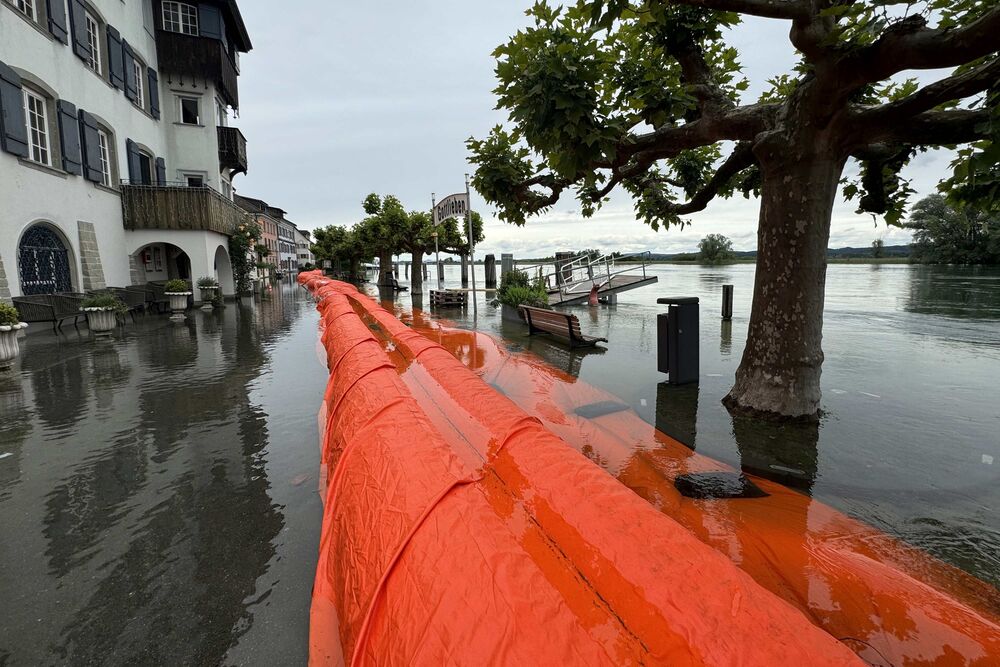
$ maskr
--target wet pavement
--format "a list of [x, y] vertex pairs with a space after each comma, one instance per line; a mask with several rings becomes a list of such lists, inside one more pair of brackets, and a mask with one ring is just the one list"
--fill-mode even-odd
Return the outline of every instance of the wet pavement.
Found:
[[119, 330], [111, 341], [95, 341], [84, 329], [59, 336], [39, 331], [22, 340], [22, 356], [0, 379], [0, 665], [73, 664], [304, 664], [308, 645], [308, 609], [316, 559], [321, 506], [317, 491], [318, 452], [315, 414], [328, 376], [315, 354], [316, 316], [310, 299], [288, 281], [267, 300], [230, 305], [218, 312], [189, 311], [187, 321], [176, 325], [163, 316], [148, 316]]

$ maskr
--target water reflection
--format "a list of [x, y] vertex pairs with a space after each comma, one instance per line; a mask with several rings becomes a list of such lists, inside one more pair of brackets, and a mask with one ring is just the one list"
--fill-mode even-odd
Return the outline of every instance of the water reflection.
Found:
[[720, 354], [724, 357], [729, 357], [732, 353], [732, 332], [733, 324], [731, 320], [720, 320], [720, 347], [719, 345]]
[[655, 425], [658, 430], [672, 437], [694, 451], [696, 445], [698, 398], [699, 387], [697, 383], [682, 385], [672, 385], [666, 382], [657, 384]]
[[1000, 274], [995, 268], [983, 267], [918, 267], [912, 272], [905, 309], [910, 312], [956, 318], [1000, 319]]
[[[271, 594], [258, 581], [279, 557], [280, 535], [289, 525], [281, 506], [272, 499], [272, 411], [253, 398], [261, 378], [271, 378], [272, 351], [302, 315], [305, 296], [289, 285], [266, 298], [207, 313], [191, 312], [182, 324], [151, 316], [123, 329], [110, 342], [70, 344], [63, 338], [42, 334], [27, 338], [21, 367], [24, 379], [0, 376], [0, 453], [12, 454], [0, 460], [0, 530], [7, 543], [0, 553], [0, 576], [1, 665], [9, 658], [18, 664], [219, 664], [239, 639], [253, 627], [255, 603]], [[301, 446], [314, 455], [315, 423], [311, 414], [325, 374], [310, 354], [302, 353], [302, 369], [277, 394], [283, 401], [307, 403], [310, 417], [285, 429], [282, 444]], [[299, 601], [299, 617], [278, 632], [301, 638], [308, 596]], [[274, 636], [271, 645], [283, 646], [297, 663], [306, 649]], [[315, 336], [315, 318], [299, 323], [310, 339]], [[295, 576], [312, 581], [311, 562]], [[302, 379], [313, 373], [318, 380], [298, 391]], [[31, 403], [25, 397], [25, 387], [31, 387]]]
[[741, 468], [746, 472], [779, 482], [802, 491], [810, 492], [818, 474], [818, 461], [819, 423], [814, 421], [780, 424], [734, 415], [732, 419], [732, 434], [738, 448]]

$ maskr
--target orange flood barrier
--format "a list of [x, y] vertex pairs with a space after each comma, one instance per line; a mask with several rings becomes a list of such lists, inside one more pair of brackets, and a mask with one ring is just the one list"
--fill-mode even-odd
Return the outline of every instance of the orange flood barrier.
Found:
[[[619, 399], [539, 360], [531, 354], [511, 353], [486, 334], [449, 327], [417, 311], [406, 316], [408, 327], [377, 311], [373, 314], [387, 335], [401, 340], [400, 353], [418, 360], [439, 352], [422, 352], [430, 344], [412, 338], [414, 331], [448, 351], [554, 433], [592, 459], [660, 511], [679, 522], [701, 541], [724, 554], [762, 585], [801, 610], [814, 623], [855, 650], [868, 664], [892, 666], [1000, 665], [1000, 595], [994, 587], [779, 483], [750, 476], [767, 496], [726, 500], [688, 498], [673, 483], [682, 475], [731, 470], [728, 466], [695, 452], [649, 425]], [[451, 392], [455, 401], [468, 404], [460, 389], [442, 381], [442, 390]]]
[[864, 665], [849, 648], [808, 621], [797, 609], [760, 586], [728, 559], [615, 480], [437, 346], [405, 326], [351, 286], [310, 273], [298, 277], [317, 296], [330, 379], [320, 412], [322, 464], [326, 470], [325, 507], [310, 626], [310, 664], [491, 664]]

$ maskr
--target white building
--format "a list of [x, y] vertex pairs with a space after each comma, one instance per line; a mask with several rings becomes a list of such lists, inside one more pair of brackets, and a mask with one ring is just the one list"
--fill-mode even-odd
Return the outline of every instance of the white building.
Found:
[[311, 233], [307, 230], [296, 229], [296, 241], [298, 268], [301, 272], [307, 264], [311, 266], [315, 264], [315, 258], [311, 250]]
[[232, 177], [247, 170], [245, 140], [239, 130], [228, 126], [229, 109], [238, 109], [238, 56], [252, 45], [234, 0], [209, 0], [195, 4], [159, 0], [0, 0], [0, 245], [0, 298], [58, 291], [81, 291], [174, 278], [217, 277], [226, 295], [235, 291], [228, 251], [228, 235], [247, 216], [231, 202]]

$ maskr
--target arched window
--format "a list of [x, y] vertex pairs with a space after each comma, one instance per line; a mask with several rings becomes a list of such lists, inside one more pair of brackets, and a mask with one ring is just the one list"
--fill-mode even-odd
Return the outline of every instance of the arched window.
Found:
[[26, 230], [20, 241], [18, 261], [22, 294], [27, 295], [72, 291], [72, 283], [68, 250], [59, 235], [51, 228], [45, 225], [37, 224]]

